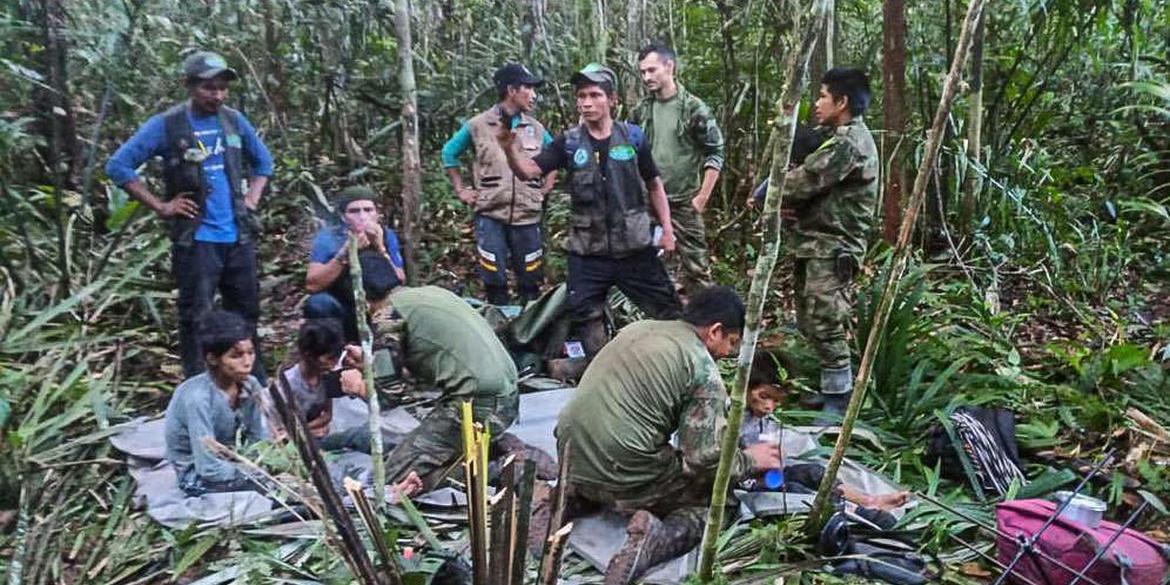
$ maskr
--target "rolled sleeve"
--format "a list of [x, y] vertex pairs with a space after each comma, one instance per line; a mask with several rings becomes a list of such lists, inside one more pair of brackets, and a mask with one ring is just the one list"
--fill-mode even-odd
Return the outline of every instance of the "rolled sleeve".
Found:
[[138, 129], [132, 137], [118, 148], [114, 154], [107, 162], [105, 169], [107, 175], [114, 184], [122, 186], [140, 179], [137, 169], [149, 159], [154, 156], [162, 155], [165, 148], [165, 133], [163, 121], [160, 114], [152, 117]]
[[465, 122], [460, 128], [444, 145], [441, 150], [441, 157], [444, 168], [455, 168], [460, 166], [459, 158], [471, 146], [471, 138], [469, 125]]
[[237, 121], [238, 130], [244, 145], [245, 156], [247, 157], [252, 170], [252, 176], [259, 176], [272, 177], [274, 170], [274, 161], [267, 147], [259, 137], [255, 129], [244, 115], [240, 114]]
[[310, 262], [323, 264], [328, 262], [337, 254], [341, 247], [342, 241], [338, 228], [334, 226], [330, 226], [321, 230], [315, 237], [310, 250]]

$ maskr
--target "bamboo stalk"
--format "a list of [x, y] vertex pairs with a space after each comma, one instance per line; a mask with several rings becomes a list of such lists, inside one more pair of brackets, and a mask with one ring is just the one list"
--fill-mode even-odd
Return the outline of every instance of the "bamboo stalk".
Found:
[[520, 477], [516, 486], [516, 502], [513, 511], [513, 526], [512, 537], [514, 541], [512, 546], [511, 581], [501, 585], [522, 585], [524, 579], [526, 566], [527, 540], [535, 476], [536, 463], [530, 459], [526, 459], [523, 463]]
[[462, 406], [462, 424], [461, 429], [464, 442], [464, 466], [468, 505], [469, 537], [472, 561], [473, 581], [474, 585], [489, 585], [487, 514], [486, 477], [486, 449], [482, 443], [486, 442], [484, 431], [474, 421], [471, 401], [463, 401]]
[[373, 341], [368, 319], [368, 304], [363, 285], [363, 278], [356, 237], [351, 233], [348, 239], [348, 255], [354, 300], [355, 312], [362, 351], [362, 370], [366, 391], [369, 414], [367, 422], [370, 436], [370, 451], [373, 467], [373, 488], [375, 495], [375, 505], [378, 512], [385, 512], [385, 489], [386, 483], [379, 397], [375, 387], [373, 369]]
[[388, 545], [376, 512], [366, 496], [361, 483], [349, 477], [345, 477], [343, 481], [344, 488], [353, 502], [382, 562], [383, 567], [389, 567], [396, 566], [396, 560]]
[[932, 170], [937, 160], [945, 124], [958, 89], [961, 73], [971, 46], [972, 31], [982, 12], [984, 0], [971, 0], [961, 30], [958, 42], [928, 136], [911, 195], [905, 207], [892, 262], [873, 321], [855, 379], [853, 393], [845, 413], [835, 447], [814, 500], [806, 530], [810, 536], [818, 534], [828, 518], [830, 493], [851, 437], [854, 424], [864, 400], [877, 350], [891, 312], [899, 281], [908, 266], [910, 254], [909, 245], [919, 210], [922, 206]]
[[560, 562], [560, 553], [557, 537], [566, 527], [562, 527], [569, 483], [569, 476], [571, 453], [571, 443], [566, 443], [559, 454], [557, 484], [550, 498], [551, 511], [539, 567], [540, 571], [539, 578], [539, 583], [556, 583], [559, 572]]
[[726, 427], [721, 438], [721, 455], [714, 482], [699, 566], [699, 577], [705, 584], [712, 581], [720, 532], [722, 528], [732, 463], [738, 448], [738, 440], [751, 366], [755, 353], [763, 310], [780, 246], [780, 206], [797, 119], [798, 108], [805, 84], [805, 75], [819, 31], [824, 29], [829, 7], [828, 0], [814, 0], [795, 50], [790, 52], [776, 120], [769, 142], [773, 144], [770, 178], [763, 209], [764, 226], [762, 253], [757, 259], [748, 298], [746, 320], [732, 389]]
[[511, 582], [512, 566], [512, 547], [514, 543], [514, 518], [516, 479], [515, 458], [510, 455], [500, 470], [500, 488], [497, 492], [491, 507], [490, 542], [490, 559], [489, 570], [491, 583], [502, 585]]

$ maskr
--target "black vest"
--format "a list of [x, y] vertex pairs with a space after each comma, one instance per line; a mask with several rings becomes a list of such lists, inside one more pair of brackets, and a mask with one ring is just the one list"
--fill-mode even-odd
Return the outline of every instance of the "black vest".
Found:
[[[190, 197], [199, 205], [199, 211], [195, 218], [173, 218], [170, 235], [173, 242], [178, 245], [190, 245], [201, 222], [206, 200], [211, 188], [204, 179], [202, 164], [194, 155], [197, 151], [197, 143], [188, 116], [188, 102], [183, 102], [167, 110], [163, 115], [164, 126], [167, 146], [163, 159], [166, 194], [168, 201], [181, 193], [190, 193]], [[240, 244], [248, 242], [257, 237], [259, 230], [259, 219], [245, 207], [242, 185], [244, 178], [242, 146], [236, 123], [238, 112], [228, 107], [221, 107], [218, 116], [225, 143], [224, 162], [232, 199], [232, 205]]]
[[569, 161], [567, 186], [571, 197], [571, 222], [568, 249], [572, 254], [617, 257], [626, 256], [649, 247], [652, 242], [651, 218], [648, 212], [646, 190], [638, 169], [636, 146], [631, 142], [629, 127], [625, 123], [615, 122], [611, 133], [608, 158], [604, 173], [594, 153], [592, 138], [583, 126], [576, 126], [566, 132], [566, 155]]

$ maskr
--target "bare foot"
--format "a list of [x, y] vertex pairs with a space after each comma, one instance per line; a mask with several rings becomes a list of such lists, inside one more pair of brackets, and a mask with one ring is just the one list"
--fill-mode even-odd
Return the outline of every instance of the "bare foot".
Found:
[[392, 503], [400, 502], [402, 497], [412, 497], [422, 491], [423, 487], [423, 482], [416, 472], [411, 471], [405, 479], [398, 483], [392, 486], [387, 486], [387, 490], [390, 494], [389, 501]]
[[868, 495], [865, 502], [861, 505], [865, 507], [885, 511], [890, 511], [902, 507], [908, 500], [909, 496], [909, 492], [905, 491], [901, 491], [892, 493]]

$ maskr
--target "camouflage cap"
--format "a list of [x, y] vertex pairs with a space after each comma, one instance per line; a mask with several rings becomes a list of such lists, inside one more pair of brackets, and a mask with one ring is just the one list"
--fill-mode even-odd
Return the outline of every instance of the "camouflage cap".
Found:
[[613, 70], [599, 63], [590, 63], [573, 75], [570, 80], [573, 85], [578, 87], [587, 84], [597, 84], [609, 91], [616, 89], [617, 85], [617, 77]]
[[184, 76], [189, 79], [211, 79], [221, 76], [226, 76], [230, 82], [239, 78], [238, 73], [233, 69], [229, 67], [225, 59], [219, 54], [208, 51], [198, 51], [191, 54], [184, 59], [182, 67]]

